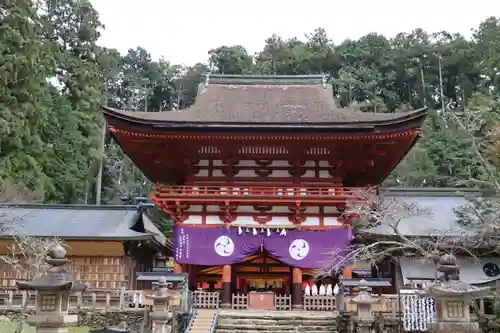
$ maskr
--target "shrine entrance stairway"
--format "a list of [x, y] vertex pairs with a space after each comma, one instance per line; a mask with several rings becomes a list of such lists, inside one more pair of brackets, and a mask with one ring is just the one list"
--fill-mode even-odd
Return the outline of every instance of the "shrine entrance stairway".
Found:
[[284, 332], [337, 333], [336, 323], [337, 312], [320, 313], [301, 311], [280, 312], [276, 311], [228, 310], [220, 310], [216, 326], [215, 333], [280, 333]]

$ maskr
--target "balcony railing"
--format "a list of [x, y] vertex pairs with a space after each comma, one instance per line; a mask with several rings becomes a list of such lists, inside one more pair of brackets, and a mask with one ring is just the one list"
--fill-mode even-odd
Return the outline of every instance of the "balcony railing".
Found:
[[303, 201], [305, 200], [326, 203], [366, 202], [370, 197], [369, 192], [356, 188], [313, 186], [292, 186], [288, 185], [272, 186], [244, 186], [234, 185], [232, 186], [157, 186], [154, 197], [159, 200], [180, 200], [189, 202], [229, 200], [234, 201], [256, 201], [262, 204], [278, 202]]

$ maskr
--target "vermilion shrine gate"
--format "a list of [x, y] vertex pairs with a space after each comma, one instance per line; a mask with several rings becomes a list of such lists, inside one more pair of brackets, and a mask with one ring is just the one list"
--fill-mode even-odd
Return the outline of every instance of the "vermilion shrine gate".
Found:
[[[342, 214], [347, 204], [366, 199], [356, 194], [356, 189], [378, 185], [383, 181], [418, 139], [421, 126], [426, 114], [424, 109], [403, 113], [366, 113], [339, 108], [335, 105], [332, 89], [322, 76], [244, 76], [211, 74], [200, 86], [195, 104], [185, 110], [165, 112], [128, 112], [105, 107], [104, 111], [110, 133], [123, 150], [156, 186], [152, 197], [156, 204], [175, 221], [174, 234], [176, 270], [189, 273], [192, 286], [212, 291], [221, 291], [222, 305], [230, 306], [232, 293], [250, 293], [249, 302], [259, 308], [274, 308], [277, 294], [292, 294], [293, 307], [301, 307], [303, 281], [310, 278], [314, 270], [336, 259], [327, 254], [333, 250], [345, 248], [352, 240], [351, 220]], [[343, 274], [348, 277], [352, 271], [346, 266]]]

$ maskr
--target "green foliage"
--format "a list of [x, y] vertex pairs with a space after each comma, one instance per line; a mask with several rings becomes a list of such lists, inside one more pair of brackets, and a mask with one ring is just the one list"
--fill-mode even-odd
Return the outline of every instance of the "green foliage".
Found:
[[[498, 122], [500, 69], [500, 22], [498, 18], [488, 18], [476, 30], [471, 41], [457, 34], [445, 32], [431, 34], [419, 29], [390, 38], [376, 34], [369, 34], [356, 40], [347, 40], [338, 45], [332, 43], [324, 29], [318, 28], [302, 40], [295, 38], [287, 39], [274, 35], [265, 40], [264, 49], [252, 56], [242, 45], [213, 47], [208, 53], [208, 63], [188, 67], [172, 64], [164, 59], [152, 59], [148, 51], [138, 46], [125, 54], [96, 45], [103, 25], [89, 1], [65, 0], [9, 0], [2, 7], [0, 33], [0, 187], [6, 189], [7, 184], [20, 184], [27, 190], [41, 195], [45, 202], [94, 202], [99, 194], [102, 203], [119, 203], [122, 197], [147, 196], [152, 186], [108, 136], [103, 150], [100, 143], [103, 123], [99, 106], [104, 103], [117, 108], [163, 112], [185, 108], [194, 103], [203, 74], [209, 71], [230, 74], [326, 74], [333, 87], [338, 104], [367, 112], [391, 112], [429, 106], [432, 111], [423, 129], [423, 137], [385, 182], [389, 185], [422, 186], [481, 186], [478, 182], [471, 184], [472, 180], [486, 181], [498, 173], [498, 137], [490, 131]], [[454, 104], [454, 115], [472, 127], [480, 151], [495, 168], [487, 171], [471, 147], [470, 128], [465, 129], [447, 120], [448, 115], [440, 110], [443, 104]], [[103, 164], [102, 189], [96, 194], [96, 182], [101, 160]], [[169, 232], [169, 221], [164, 221], [165, 232]]]
[[29, 189], [43, 193], [44, 201], [67, 202], [83, 201], [86, 194], [86, 183], [93, 178], [91, 167], [94, 162], [97, 135], [100, 98], [103, 84], [99, 77], [100, 70], [94, 54], [98, 49], [95, 43], [99, 35], [97, 30], [100, 26], [96, 13], [87, 1], [47, 1], [11, 0], [6, 3], [0, 34], [0, 75], [2, 79], [0, 86], [0, 182], [5, 183], [22, 183]]
[[156, 225], [161, 232], [168, 237], [172, 236], [173, 228], [173, 223], [172, 219], [168, 216], [161, 210], [156, 207], [155, 207], [148, 212], [150, 215], [153, 221], [155, 221]]

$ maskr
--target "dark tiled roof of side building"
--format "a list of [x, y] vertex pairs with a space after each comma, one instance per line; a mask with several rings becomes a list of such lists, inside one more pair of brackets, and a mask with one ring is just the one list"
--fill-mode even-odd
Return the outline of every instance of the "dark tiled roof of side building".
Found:
[[356, 111], [345, 108], [338, 108], [335, 103], [331, 85], [327, 84], [323, 76], [255, 76], [221, 75], [209, 74], [205, 83], [200, 84], [196, 101], [191, 107], [180, 111], [158, 112], [140, 112], [120, 111], [104, 106], [104, 112], [107, 116], [122, 117], [129, 121], [149, 123], [168, 123], [172, 126], [184, 123], [197, 124], [217, 124], [221, 125], [240, 124], [246, 124], [254, 126], [271, 125], [275, 126], [294, 125], [304, 127], [316, 124], [321, 125], [328, 124], [349, 127], [350, 124], [357, 127], [389, 124], [416, 120], [419, 124], [425, 115], [425, 109], [398, 113], [371, 113]]
[[[146, 217], [142, 207], [135, 205], [57, 205], [35, 204], [0, 204], [0, 223], [2, 227], [0, 231], [0, 237], [8, 237], [14, 234], [20, 234], [35, 237], [58, 237], [66, 239], [138, 240], [155, 239], [162, 245], [168, 245], [165, 238], [150, 220], [142, 221]], [[143, 232], [132, 230], [138, 222], [142, 222]]]
[[[458, 224], [456, 210], [469, 204], [466, 197], [469, 195], [478, 194], [478, 192], [472, 189], [440, 188], [382, 188], [380, 192], [380, 200], [382, 207], [389, 207], [396, 219], [399, 213], [401, 220], [398, 226], [398, 231], [405, 236], [462, 236], [468, 232]], [[390, 235], [395, 233], [390, 226], [397, 222], [389, 218], [386, 223], [369, 230], [370, 233], [381, 235]], [[411, 212], [412, 207], [415, 208], [414, 213]]]

